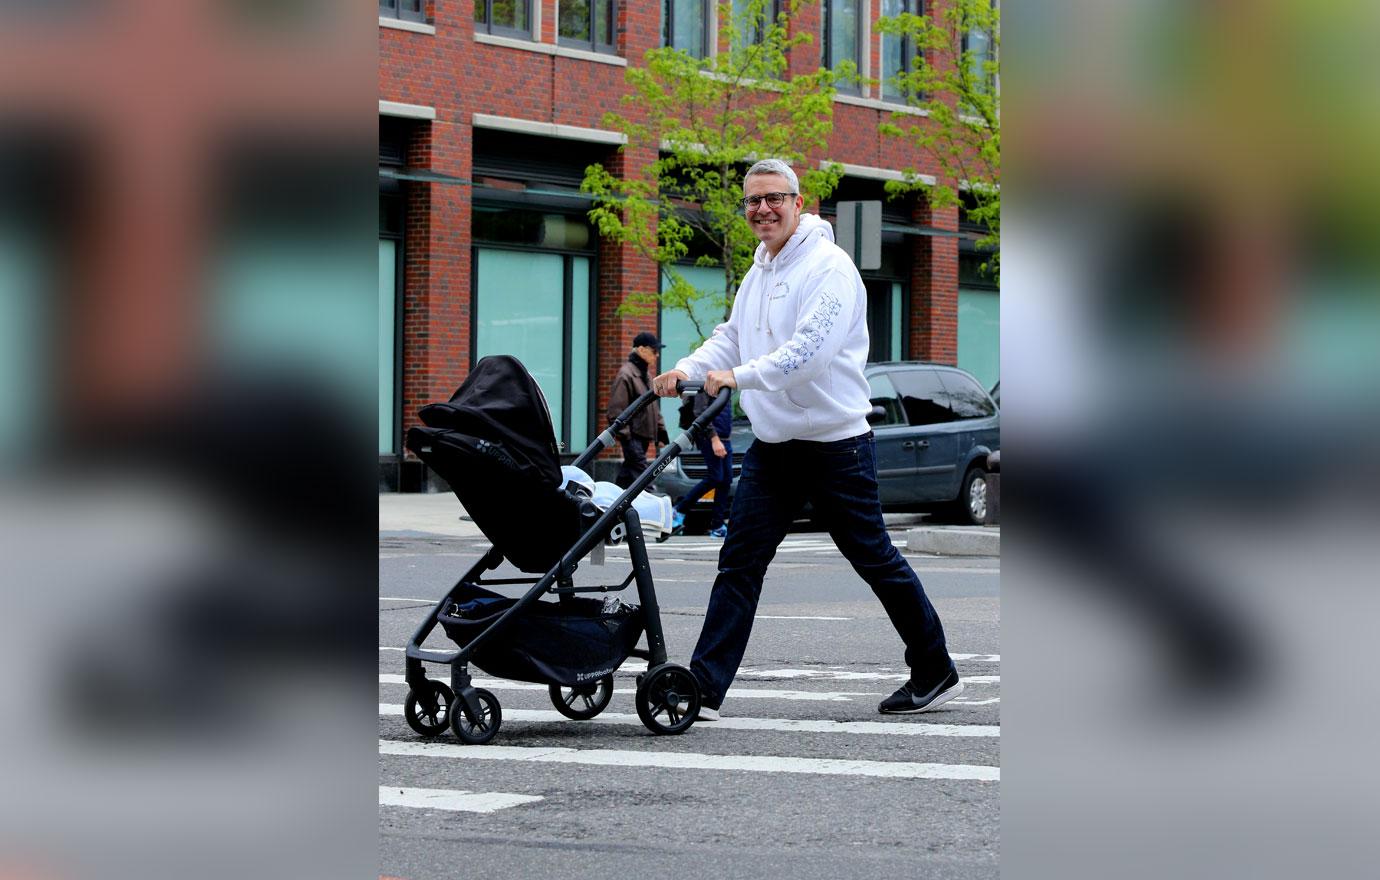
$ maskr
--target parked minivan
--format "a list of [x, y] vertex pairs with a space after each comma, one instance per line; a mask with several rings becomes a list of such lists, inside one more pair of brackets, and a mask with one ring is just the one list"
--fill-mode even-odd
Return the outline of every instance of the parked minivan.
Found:
[[[972, 375], [955, 367], [916, 361], [872, 363], [865, 368], [873, 410], [870, 419], [876, 442], [876, 466], [882, 506], [885, 511], [942, 511], [967, 524], [982, 524], [988, 516], [987, 484], [984, 469], [987, 455], [999, 449], [999, 412], [994, 400]], [[702, 455], [693, 451], [677, 458], [657, 479], [656, 489], [678, 501], [706, 474]], [[732, 439], [735, 486], [744, 454], [754, 438], [745, 418], [734, 421]], [[707, 511], [709, 502], [700, 501], [690, 513]]]

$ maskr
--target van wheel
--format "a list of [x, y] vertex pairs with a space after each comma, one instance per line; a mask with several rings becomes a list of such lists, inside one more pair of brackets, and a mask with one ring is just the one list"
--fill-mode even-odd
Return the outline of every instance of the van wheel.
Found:
[[989, 510], [988, 488], [985, 471], [975, 465], [967, 471], [960, 486], [960, 492], [954, 503], [954, 513], [957, 520], [964, 525], [983, 525], [987, 521]]

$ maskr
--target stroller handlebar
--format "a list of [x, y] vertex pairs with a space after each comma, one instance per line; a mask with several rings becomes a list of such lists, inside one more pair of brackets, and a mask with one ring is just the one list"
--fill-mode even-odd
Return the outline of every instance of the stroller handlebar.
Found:
[[[648, 390], [625, 408], [573, 463], [576, 468], [586, 469], [600, 451], [615, 444], [619, 433], [647, 406], [659, 399], [654, 390]], [[732, 389], [726, 387], [721, 389], [700, 417], [696, 419], [692, 430], [699, 433], [731, 400]], [[677, 381], [676, 389], [679, 394], [695, 394], [703, 389], [704, 381]], [[688, 441], [679, 451], [691, 450], [694, 444]], [[676, 442], [672, 441], [671, 446], [677, 446]]]

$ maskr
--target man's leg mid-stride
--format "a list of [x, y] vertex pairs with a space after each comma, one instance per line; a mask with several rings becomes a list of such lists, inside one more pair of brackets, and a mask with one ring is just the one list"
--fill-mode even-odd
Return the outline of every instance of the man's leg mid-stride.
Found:
[[821, 444], [821, 459], [811, 471], [819, 475], [812, 496], [814, 504], [840, 551], [876, 594], [906, 646], [905, 661], [911, 671], [911, 680], [878, 707], [884, 713], [918, 712], [932, 709], [960, 694], [963, 688], [948, 653], [942, 624], [913, 569], [892, 542], [883, 521], [875, 469], [875, 442], [870, 434], [833, 444]]
[[758, 442], [748, 449], [732, 506], [731, 525], [719, 558], [719, 570], [711, 592], [703, 628], [692, 657], [691, 668], [702, 688], [702, 706], [717, 711], [740, 665], [748, 643], [765, 572], [803, 501], [798, 491], [790, 486], [792, 481], [781, 445]]

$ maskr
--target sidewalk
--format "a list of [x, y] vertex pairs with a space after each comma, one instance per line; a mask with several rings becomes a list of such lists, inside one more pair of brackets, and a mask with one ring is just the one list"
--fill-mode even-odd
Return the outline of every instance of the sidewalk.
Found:
[[454, 493], [379, 493], [379, 534], [422, 534], [464, 538], [482, 537], [482, 533], [472, 521], [460, 519], [466, 513]]
[[[482, 537], [482, 533], [474, 523], [467, 518], [463, 508], [453, 493], [379, 493], [379, 534], [429, 535], [461, 538]], [[889, 530], [906, 529], [906, 544], [909, 550], [940, 555], [999, 556], [1000, 527], [969, 527], [929, 525], [921, 514], [889, 513], [884, 515]]]

